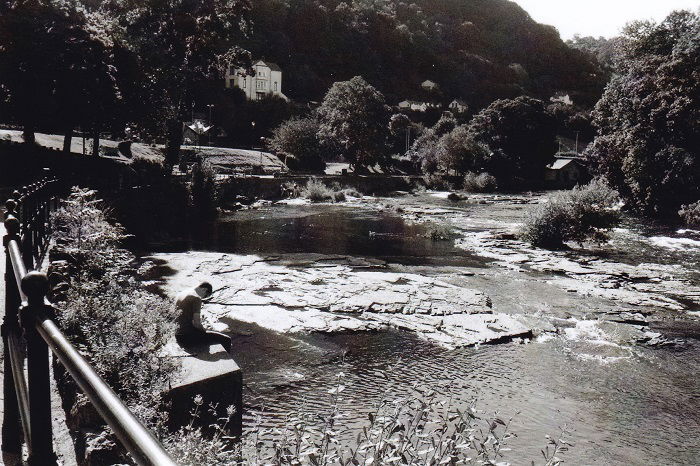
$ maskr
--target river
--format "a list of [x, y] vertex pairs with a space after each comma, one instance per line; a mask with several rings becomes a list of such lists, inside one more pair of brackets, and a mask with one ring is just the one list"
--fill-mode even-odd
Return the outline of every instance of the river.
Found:
[[[259, 414], [264, 428], [280, 428], [288, 413], [300, 410], [326, 415], [330, 410], [330, 394], [340, 372], [345, 386], [339, 409], [349, 415], [341, 427], [348, 437], [358, 431], [381, 400], [407, 394], [416, 386], [429, 387], [465, 405], [475, 398], [479, 410], [513, 420], [512, 429], [518, 436], [510, 440], [506, 460], [515, 465], [541, 462], [547, 434], [555, 436], [566, 426], [573, 448], [562, 457], [571, 464], [698, 464], [700, 450], [700, 317], [698, 301], [700, 245], [694, 232], [668, 230], [627, 218], [608, 245], [557, 253], [533, 250], [503, 234], [515, 231], [530, 204], [541, 201], [541, 196], [476, 196], [461, 202], [449, 202], [443, 195], [430, 193], [389, 198], [366, 198], [339, 205], [274, 204], [222, 215], [214, 228], [191, 243], [192, 250], [278, 258], [290, 254], [340, 255], [381, 260], [388, 270], [442, 277], [452, 283], [475, 288], [489, 295], [494, 311], [509, 314], [545, 329], [532, 340], [468, 347], [439, 344], [409, 331], [325, 332], [278, 333], [249, 322], [229, 322], [236, 341], [234, 352], [245, 376], [245, 426], [251, 427]], [[455, 235], [450, 241], [432, 241], [429, 233], [438, 226], [448, 226]]]

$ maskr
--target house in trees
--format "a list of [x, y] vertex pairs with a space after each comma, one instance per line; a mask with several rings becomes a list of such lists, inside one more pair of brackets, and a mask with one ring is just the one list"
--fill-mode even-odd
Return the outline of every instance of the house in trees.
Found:
[[425, 80], [425, 81], [421, 83], [421, 86], [424, 90], [429, 91], [435, 91], [439, 89], [439, 85], [436, 83], [430, 80]]
[[425, 102], [410, 100], [405, 100], [398, 103], [398, 108], [401, 110], [408, 110], [416, 112], [425, 112], [430, 109], [435, 108], [439, 108], [442, 106], [438, 103]]
[[249, 72], [244, 69], [231, 66], [227, 69], [225, 84], [227, 88], [237, 87], [243, 91], [248, 100], [258, 100], [266, 96], [271, 95], [279, 97], [285, 100], [289, 100], [282, 91], [282, 70], [278, 65], [269, 61], [259, 60], [253, 64], [253, 74], [249, 74]]
[[546, 168], [545, 173], [545, 182], [548, 188], [572, 188], [578, 184], [582, 184], [590, 181], [590, 175], [588, 169], [580, 159], [571, 157], [558, 157], [553, 163]]
[[448, 107], [452, 112], [457, 113], [463, 113], [467, 111], [468, 109], [468, 105], [463, 101], [459, 99], [455, 99], [450, 103]]

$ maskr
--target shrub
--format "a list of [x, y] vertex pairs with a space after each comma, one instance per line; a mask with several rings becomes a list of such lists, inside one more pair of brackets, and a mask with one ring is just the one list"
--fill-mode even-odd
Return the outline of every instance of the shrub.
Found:
[[483, 173], [477, 174], [473, 172], [467, 172], [464, 178], [463, 185], [463, 189], [468, 192], [479, 193], [483, 193], [494, 192], [497, 188], [497, 179], [488, 173]]
[[690, 204], [682, 206], [678, 213], [679, 215], [686, 225], [694, 227], [700, 227], [700, 201]]
[[[348, 196], [361, 198], [363, 195], [353, 188], [342, 188], [338, 183], [334, 183], [329, 187], [319, 180], [312, 178], [307, 183], [300, 193], [301, 196], [307, 198], [313, 202], [342, 202], [346, 201]], [[295, 183], [293, 186], [287, 185], [283, 186], [283, 190], [289, 192], [291, 197], [299, 197], [292, 195], [299, 190]]]
[[318, 136], [319, 124], [317, 120], [312, 117], [300, 118], [296, 117], [285, 122], [275, 129], [269, 141], [270, 148], [279, 154], [290, 169], [301, 171], [323, 172], [326, 164], [323, 159], [324, 149]]
[[309, 199], [312, 202], [324, 202], [333, 200], [334, 191], [331, 189], [322, 182], [316, 179], [311, 178], [307, 183], [305, 187], [302, 192], [302, 196]]
[[453, 187], [443, 176], [435, 174], [428, 174], [423, 177], [423, 181], [428, 189], [436, 190], [441, 191], [449, 191], [453, 189]]
[[143, 289], [135, 277], [136, 273], [131, 266], [135, 256], [119, 247], [119, 242], [124, 237], [121, 226], [109, 222], [101, 201], [92, 190], [74, 188], [62, 207], [53, 214], [56, 243], [54, 254], [64, 255], [70, 263], [71, 273], [68, 290], [57, 305], [57, 319], [70, 340], [79, 348], [95, 369], [135, 412], [140, 414], [142, 421], [153, 426], [162, 421], [159, 411], [160, 396], [175, 368], [172, 362], [159, 358], [158, 352], [173, 332], [174, 308], [162, 298]]
[[449, 227], [444, 225], [436, 224], [430, 227], [426, 235], [428, 237], [433, 241], [447, 241], [453, 238], [455, 235], [454, 231]]
[[557, 193], [530, 211], [522, 232], [522, 238], [535, 246], [553, 249], [561, 249], [566, 241], [572, 241], [581, 244], [588, 239], [600, 243], [607, 241], [608, 237], [607, 231], [619, 223], [619, 209], [614, 208], [619, 201], [618, 194], [601, 180], [595, 180], [582, 187], [577, 187], [570, 191]]

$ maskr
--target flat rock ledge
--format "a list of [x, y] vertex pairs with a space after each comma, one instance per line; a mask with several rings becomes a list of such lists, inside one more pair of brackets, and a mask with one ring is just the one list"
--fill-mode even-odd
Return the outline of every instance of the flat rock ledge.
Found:
[[151, 256], [154, 262], [167, 264], [173, 271], [164, 284], [166, 292], [173, 297], [179, 290], [195, 285], [198, 281], [209, 280], [216, 292], [203, 309], [203, 316], [210, 326], [224, 331], [230, 328], [232, 320], [253, 323], [267, 329], [283, 333], [375, 331], [390, 328], [411, 331], [428, 340], [447, 347], [465, 346], [531, 337], [531, 329], [511, 315], [491, 312], [491, 299], [480, 291], [455, 285], [436, 277], [427, 277], [419, 274], [391, 272], [381, 260], [309, 254], [268, 257], [200, 252], [166, 253]]

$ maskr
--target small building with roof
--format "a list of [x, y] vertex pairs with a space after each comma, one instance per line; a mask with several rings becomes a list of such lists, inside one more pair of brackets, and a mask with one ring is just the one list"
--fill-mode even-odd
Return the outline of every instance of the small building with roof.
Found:
[[559, 157], [545, 169], [545, 184], [550, 188], [571, 188], [577, 185], [590, 181], [590, 174], [586, 165], [580, 158], [570, 157]]

